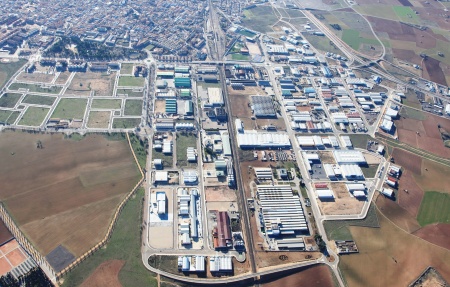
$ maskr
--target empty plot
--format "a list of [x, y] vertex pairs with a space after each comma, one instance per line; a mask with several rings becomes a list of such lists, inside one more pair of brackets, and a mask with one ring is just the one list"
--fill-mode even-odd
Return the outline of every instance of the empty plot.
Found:
[[87, 126], [90, 128], [108, 128], [110, 123], [111, 112], [109, 111], [92, 111], [89, 113], [89, 117]]
[[117, 89], [116, 91], [116, 95], [119, 96], [136, 97], [143, 97], [143, 91], [141, 91], [138, 89], [135, 90], [131, 89]]
[[121, 76], [119, 79], [118, 86], [140, 87], [143, 87], [144, 85], [145, 78], [141, 77], [127, 76]]
[[49, 108], [35, 107], [28, 107], [23, 116], [19, 121], [18, 123], [19, 125], [34, 126], [40, 126], [44, 120], [48, 113], [50, 109]]
[[56, 97], [45, 96], [35, 95], [26, 95], [24, 99], [23, 98], [22, 103], [33, 104], [37, 105], [41, 105], [52, 106], [56, 99]]
[[0, 107], [11, 108], [15, 107], [15, 106], [19, 100], [22, 95], [23, 94], [13, 93], [4, 93], [0, 98]]
[[112, 96], [115, 82], [116, 73], [112, 73], [108, 74], [104, 73], [99, 73], [87, 72], [85, 73], [76, 73], [69, 86], [65, 93], [66, 95], [70, 95], [89, 96], [92, 91], [95, 96]]
[[42, 93], [53, 94], [59, 94], [63, 88], [59, 86], [41, 85], [34, 84], [20, 83], [14, 83], [7, 87], [11, 90], [17, 90], [24, 89], [28, 90], [28, 92]]
[[142, 113], [142, 107], [143, 103], [142, 100], [126, 100], [125, 105], [124, 111], [124, 115], [133, 116], [140, 116]]
[[188, 166], [193, 164], [187, 161], [187, 148], [190, 147], [197, 149], [197, 137], [193, 134], [177, 133], [176, 138], [176, 146], [177, 162], [177, 166], [182, 167]]
[[24, 65], [27, 63], [27, 60], [20, 60], [16, 61], [0, 62], [0, 89], [3, 88], [4, 84]]
[[[78, 257], [102, 239], [107, 229], [113, 214], [119, 203], [140, 178], [137, 168], [126, 140], [107, 140], [103, 135], [88, 135], [77, 141], [65, 139], [59, 134], [33, 134], [14, 132], [5, 132], [0, 137], [0, 180], [2, 184], [0, 198], [19, 226], [37, 249], [45, 256], [60, 245], [64, 246], [74, 257]], [[41, 141], [43, 149], [36, 149], [36, 141]]]
[[28, 82], [48, 83], [52, 82], [55, 76], [54, 74], [38, 73], [30, 73], [22, 72], [17, 78], [18, 80]]
[[114, 118], [113, 121], [113, 128], [122, 129], [122, 128], [125, 129], [137, 127], [140, 124], [141, 120], [140, 118]]
[[121, 66], [120, 74], [131, 74], [133, 73], [133, 69], [134, 65], [133, 63], [122, 63]]
[[251, 29], [262, 33], [271, 32], [273, 31], [272, 26], [279, 20], [271, 6], [256, 6], [256, 7], [249, 9], [244, 10], [243, 13], [245, 17], [242, 20], [242, 25], [247, 27]]
[[13, 124], [20, 114], [20, 112], [19, 111], [1, 110], [0, 111], [0, 123]]
[[121, 108], [122, 100], [118, 99], [93, 99], [92, 103], [91, 108], [100, 109], [119, 109]]
[[53, 113], [51, 117], [53, 118], [72, 119], [83, 119], [87, 103], [87, 99], [73, 98], [64, 98], [59, 101], [58, 105]]

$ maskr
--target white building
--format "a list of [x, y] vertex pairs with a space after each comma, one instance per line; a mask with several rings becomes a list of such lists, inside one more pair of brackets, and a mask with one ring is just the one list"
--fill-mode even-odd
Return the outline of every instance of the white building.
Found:
[[255, 174], [258, 180], [272, 180], [272, 170], [271, 168], [267, 168], [259, 167], [261, 168], [256, 167], [254, 168]]
[[223, 97], [221, 89], [216, 87], [217, 88], [208, 88], [207, 92], [208, 94], [208, 103], [212, 106], [222, 106], [224, 103]]
[[362, 152], [353, 150], [335, 150], [333, 152], [335, 159], [338, 164], [365, 164], [367, 163], [365, 158]]
[[242, 133], [237, 133], [237, 140], [239, 147], [244, 148], [286, 148], [291, 147], [290, 140], [288, 134], [282, 133], [269, 133], [265, 132], [249, 131], [247, 130]]
[[160, 192], [156, 192], [156, 198], [158, 214], [165, 214], [166, 212], [166, 196], [165, 192], [159, 191]]

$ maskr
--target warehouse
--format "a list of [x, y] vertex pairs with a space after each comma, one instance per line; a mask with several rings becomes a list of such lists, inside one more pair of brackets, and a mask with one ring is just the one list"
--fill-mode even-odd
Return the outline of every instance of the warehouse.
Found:
[[259, 201], [263, 218], [263, 222], [266, 233], [269, 237], [274, 237], [279, 238], [285, 235], [291, 237], [296, 234], [308, 232], [308, 227], [302, 206], [298, 197], [293, 195], [291, 185], [285, 185], [267, 186], [261, 185], [257, 187], [257, 194]]
[[349, 192], [357, 191], [358, 190], [362, 190], [362, 191], [366, 190], [366, 188], [365, 184], [361, 183], [349, 183], [351, 184], [346, 184], [346, 186]]
[[331, 113], [331, 118], [333, 121], [333, 122], [337, 124], [344, 123], [344, 124], [348, 123], [348, 119], [345, 113], [339, 112], [334, 112], [336, 113]]
[[177, 100], [175, 99], [166, 99], [165, 102], [165, 112], [169, 114], [177, 114]]
[[194, 272], [201, 273], [206, 271], [205, 266], [205, 257], [203, 256], [179, 256], [178, 259], [178, 264], [179, 270], [180, 268], [182, 272]]
[[356, 164], [344, 164], [340, 166], [341, 172], [342, 170], [342, 175], [349, 180], [355, 180], [360, 179], [360, 180], [364, 179], [364, 175], [360, 167]]
[[197, 155], [194, 147], [188, 147], [187, 150], [187, 161], [190, 162], [196, 162], [197, 160]]
[[394, 191], [392, 189], [388, 188], [383, 188], [381, 191], [381, 193], [385, 195], [385, 196], [392, 197], [394, 196]]
[[158, 215], [165, 214], [166, 212], [166, 196], [165, 192], [161, 191], [157, 191], [159, 192], [156, 192], [156, 196], [157, 210]]
[[324, 164], [323, 167], [325, 171], [326, 176], [331, 180], [337, 180], [337, 178], [342, 176], [342, 172], [339, 166], [338, 165], [328, 164]]
[[222, 92], [220, 88], [208, 88], [207, 90], [208, 98], [208, 102], [209, 106], [213, 107], [216, 106], [223, 106], [224, 102]]
[[261, 181], [262, 180], [272, 180], [272, 168], [254, 167], [255, 174], [257, 179]]
[[347, 150], [335, 150], [333, 152], [335, 159], [338, 164], [365, 164], [367, 163], [365, 158], [361, 151]]
[[191, 82], [190, 78], [184, 77], [177, 77], [174, 79], [175, 87], [176, 88], [191, 88]]
[[232, 240], [230, 223], [230, 219], [227, 212], [225, 211], [219, 211], [217, 212], [216, 213], [217, 222], [217, 226], [213, 231], [213, 238], [214, 248], [217, 249], [229, 248], [232, 247]]
[[191, 98], [191, 91], [188, 89], [180, 89], [179, 93], [180, 97], [180, 98], [184, 99], [188, 99]]
[[334, 194], [332, 190], [328, 189], [318, 189], [320, 190], [316, 190], [317, 195], [320, 200], [333, 200], [334, 198]]
[[247, 130], [242, 133], [237, 133], [237, 141], [240, 148], [290, 148], [291, 144], [288, 135], [283, 133], [273, 133], [250, 131]]
[[192, 101], [188, 100], [186, 102], [185, 100], [184, 114], [187, 115], [193, 115], [194, 113], [194, 106]]
[[273, 104], [272, 97], [268, 96], [253, 96], [251, 97], [252, 103], [252, 108], [253, 112], [256, 117], [276, 117], [276, 111]]
[[233, 271], [232, 258], [231, 256], [211, 256], [209, 260], [209, 264], [210, 270], [211, 273], [226, 272], [231, 272]]
[[162, 153], [165, 154], [172, 154], [172, 141], [170, 140], [165, 139], [163, 140]]
[[193, 170], [184, 170], [183, 173], [183, 182], [186, 184], [193, 185], [191, 184], [196, 184], [198, 180], [198, 176], [197, 171]]
[[353, 148], [353, 145], [351, 140], [349, 136], [341, 136], [341, 138], [344, 144], [344, 147], [349, 148]]

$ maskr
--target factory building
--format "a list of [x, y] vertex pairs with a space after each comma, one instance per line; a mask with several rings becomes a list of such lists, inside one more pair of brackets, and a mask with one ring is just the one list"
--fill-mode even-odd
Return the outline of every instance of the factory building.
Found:
[[273, 173], [271, 168], [257, 167], [253, 167], [256, 177], [259, 181], [272, 180]]
[[213, 238], [214, 248], [217, 249], [231, 248], [232, 246], [232, 239], [230, 223], [230, 219], [227, 212], [225, 211], [220, 211], [216, 212], [217, 223], [217, 227], [214, 228], [213, 233]]
[[178, 269], [182, 271], [183, 272], [191, 272], [202, 273], [206, 271], [205, 264], [205, 256], [179, 256], [178, 259]]
[[[308, 232], [308, 227], [302, 206], [298, 197], [293, 195], [291, 185], [283, 185], [269, 186], [261, 185], [257, 187], [257, 195], [260, 205], [264, 228], [267, 236], [277, 239], [285, 239], [284, 236], [291, 238], [296, 235], [303, 234]], [[304, 249], [303, 239], [297, 238], [298, 239], [289, 243], [291, 244], [284, 244], [282, 248], [289, 249]]]
[[190, 78], [186, 77], [175, 77], [174, 81], [175, 87], [176, 88], [186, 88], [190, 89], [192, 87]]
[[342, 164], [344, 165], [340, 165], [340, 167], [342, 174], [346, 179], [351, 180], [362, 180], [364, 179], [364, 175], [360, 167], [356, 164]]
[[253, 112], [256, 117], [265, 117], [263, 118], [272, 117], [276, 117], [276, 111], [273, 104], [272, 97], [268, 96], [253, 96], [251, 97], [252, 103], [252, 108]]
[[208, 99], [208, 106], [213, 107], [219, 106], [223, 106], [224, 105], [224, 101], [222, 92], [220, 88], [209, 88], [207, 89]]
[[159, 215], [167, 213], [166, 212], [166, 196], [165, 192], [160, 191], [156, 193], [157, 212]]
[[333, 152], [335, 159], [338, 164], [365, 164], [367, 163], [365, 158], [362, 152], [353, 150], [335, 150]]
[[169, 114], [177, 114], [177, 100], [175, 99], [166, 99], [165, 102], [165, 112]]
[[187, 161], [190, 162], [196, 162], [197, 160], [197, 155], [194, 147], [188, 147], [187, 150]]
[[228, 273], [233, 271], [232, 258], [233, 257], [227, 256], [211, 256], [209, 260], [209, 265], [211, 274], [212, 273], [220, 273], [224, 272]]
[[283, 133], [273, 133], [250, 131], [247, 130], [242, 133], [237, 133], [237, 141], [240, 148], [287, 148], [291, 147], [290, 139], [288, 135]]

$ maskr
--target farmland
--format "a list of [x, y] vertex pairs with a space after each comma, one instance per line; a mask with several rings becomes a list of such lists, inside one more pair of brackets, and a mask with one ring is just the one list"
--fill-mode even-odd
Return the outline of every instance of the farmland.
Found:
[[[59, 246], [76, 258], [100, 241], [104, 235], [113, 214], [118, 204], [139, 179], [139, 174], [128, 145], [124, 137], [116, 137], [116, 140], [109, 140], [101, 135], [89, 135], [77, 141], [64, 139], [62, 135], [32, 134], [17, 132], [5, 132], [0, 135], [0, 155], [2, 159], [0, 166], [0, 180], [4, 183], [0, 192], [0, 198], [15, 221], [39, 252], [46, 256]], [[42, 148], [37, 148], [38, 141], [42, 144]], [[53, 262], [60, 267], [60, 262]]]
[[[123, 286], [148, 287], [157, 286], [156, 280], [153, 276], [142, 264], [140, 250], [139, 246], [141, 246], [140, 233], [142, 207], [141, 203], [144, 196], [144, 189], [138, 189], [135, 196], [130, 199], [122, 211], [107, 247], [98, 251], [84, 261], [66, 276], [64, 278], [63, 287], [88, 286], [101, 286], [106, 282], [119, 281], [121, 285], [108, 285], [111, 286]], [[101, 268], [112, 265], [117, 268]]]
[[243, 11], [245, 18], [242, 19], [242, 25], [251, 29], [252, 30], [257, 31], [262, 33], [273, 32], [272, 26], [278, 21], [278, 18], [273, 10], [271, 6], [256, 6], [256, 7], [249, 9]]
[[[349, 230], [359, 249], [359, 253], [349, 256], [342, 256], [339, 266], [349, 287], [350, 286], [405, 286], [405, 282], [412, 282], [429, 266], [435, 267], [448, 282], [450, 278], [450, 252], [420, 239], [403, 231], [395, 225], [381, 213], [377, 211], [380, 225], [380, 228], [373, 228], [350, 226]], [[360, 263], [365, 261], [365, 265]]]
[[426, 192], [421, 204], [418, 216], [418, 221], [422, 227], [423, 226], [434, 223], [450, 223], [450, 194], [435, 192]]

